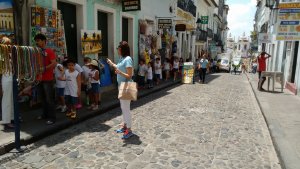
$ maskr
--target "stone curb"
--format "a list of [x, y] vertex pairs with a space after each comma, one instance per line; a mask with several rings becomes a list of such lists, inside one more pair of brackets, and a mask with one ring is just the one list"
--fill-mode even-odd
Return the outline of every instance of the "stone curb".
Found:
[[[113, 109], [120, 107], [118, 99], [113, 101], [109, 103], [111, 104], [103, 105], [100, 109], [100, 110], [85, 114], [79, 118], [75, 120], [71, 121], [64, 121], [63, 123], [59, 124], [56, 123], [51, 129], [41, 131], [41, 132], [34, 135], [23, 138], [21, 138], [21, 145], [24, 146], [31, 144], [48, 136], [58, 132], [62, 130], [75, 125], [79, 123], [105, 113]], [[138, 94], [138, 99], [145, 97], [153, 93], [158, 92], [164, 89], [174, 86], [178, 84], [182, 84], [180, 80], [173, 82], [169, 82], [153, 88], [154, 89], [146, 90]], [[10, 142], [9, 144], [3, 145], [0, 146], [0, 156], [5, 154], [8, 153], [15, 148], [14, 142]], [[0, 159], [0, 165], [3, 160]]]
[[250, 85], [253, 93], [258, 104], [260, 110], [264, 118], [264, 122], [265, 121], [268, 128], [269, 134], [270, 132], [271, 139], [273, 144], [278, 158], [280, 162], [280, 165], [282, 169], [286, 169], [286, 167], [284, 163], [283, 158], [281, 156], [281, 152], [278, 145], [277, 144], [274, 138], [272, 131], [270, 129], [269, 125], [269, 121], [265, 115], [264, 111], [263, 110], [262, 106], [255, 91], [256, 89], [252, 84], [248, 75], [248, 73], [246, 73], [247, 78]]

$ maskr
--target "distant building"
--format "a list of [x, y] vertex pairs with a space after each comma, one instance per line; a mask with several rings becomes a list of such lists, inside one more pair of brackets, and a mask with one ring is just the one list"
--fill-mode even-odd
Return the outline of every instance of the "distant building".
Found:
[[246, 36], [244, 32], [243, 36], [238, 38], [237, 47], [237, 51], [239, 51], [240, 52], [242, 57], [246, 58], [249, 57], [249, 51], [251, 47], [250, 45], [250, 41], [249, 37]]

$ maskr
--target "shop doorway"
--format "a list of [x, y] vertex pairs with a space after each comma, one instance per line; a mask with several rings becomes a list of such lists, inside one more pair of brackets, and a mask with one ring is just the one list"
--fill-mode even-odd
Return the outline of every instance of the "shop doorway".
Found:
[[57, 4], [58, 9], [61, 11], [63, 17], [65, 34], [67, 50], [67, 53], [68, 57], [75, 59], [77, 61], [78, 61], [77, 48], [77, 29], [76, 10], [76, 5], [71, 4], [58, 1]]
[[108, 55], [108, 14], [104, 12], [98, 11], [97, 16], [98, 14], [98, 30], [101, 30], [102, 40], [102, 53], [98, 54], [99, 58], [107, 57]]
[[128, 26], [129, 22], [129, 19], [127, 18], [122, 18], [122, 39], [123, 41], [127, 41], [128, 42], [129, 26], [128, 28], [129, 24]]
[[295, 45], [294, 48], [295, 49], [294, 52], [293, 63], [292, 68], [291, 83], [295, 83], [295, 78], [297, 66], [297, 62], [299, 47], [299, 41], [297, 41], [293, 44]]

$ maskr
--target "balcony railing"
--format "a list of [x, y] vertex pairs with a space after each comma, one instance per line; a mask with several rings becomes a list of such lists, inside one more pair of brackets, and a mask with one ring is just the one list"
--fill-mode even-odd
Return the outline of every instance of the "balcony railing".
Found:
[[207, 28], [207, 35], [209, 38], [213, 38], [213, 31], [211, 29]]
[[197, 34], [196, 39], [198, 41], [207, 41], [208, 34], [207, 31], [199, 29], [196, 31], [196, 36]]

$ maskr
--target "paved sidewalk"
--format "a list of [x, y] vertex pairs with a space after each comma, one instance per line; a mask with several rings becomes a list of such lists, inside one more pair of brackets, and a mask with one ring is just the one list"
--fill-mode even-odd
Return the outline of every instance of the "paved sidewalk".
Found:
[[[77, 119], [71, 120], [66, 117], [64, 113], [57, 112], [57, 120], [55, 124], [50, 126], [46, 125], [44, 120], [36, 120], [37, 116], [41, 114], [41, 109], [37, 109], [21, 113], [24, 122], [21, 123], [21, 145], [27, 145], [52, 134], [90, 118], [106, 112], [114, 108], [119, 107], [119, 101], [117, 98], [117, 92], [119, 92], [115, 89], [108, 92], [103, 93], [102, 96], [100, 108], [98, 111], [94, 111], [88, 110], [85, 106], [77, 112]], [[9, 131], [4, 131], [3, 125], [0, 125], [0, 155], [4, 154], [15, 148], [14, 142], [15, 136], [13, 130]], [[157, 92], [163, 89], [179, 83], [181, 81], [172, 82], [174, 81], [163, 81], [161, 84], [151, 89], [140, 90], [138, 94], [139, 98], [146, 96], [152, 93]]]
[[[257, 90], [257, 85], [258, 79], [257, 75], [247, 74], [251, 85], [261, 108], [264, 115], [267, 123], [277, 151], [279, 155], [283, 167], [287, 169], [300, 169], [300, 97], [294, 95], [285, 89], [282, 94], [279, 83], [276, 84], [275, 88], [275, 92], [261, 92]], [[263, 87], [267, 90], [267, 81]]]

